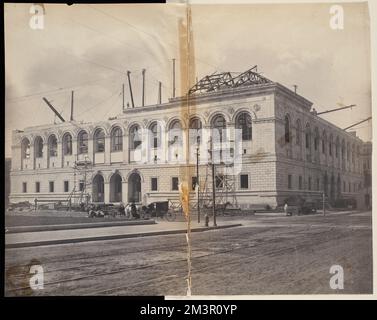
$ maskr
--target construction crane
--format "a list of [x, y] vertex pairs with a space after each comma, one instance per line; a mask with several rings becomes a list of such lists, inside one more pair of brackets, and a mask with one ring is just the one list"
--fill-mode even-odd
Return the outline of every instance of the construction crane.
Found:
[[65, 120], [61, 115], [52, 105], [44, 96], [43, 99], [44, 101], [55, 114], [62, 122], [65, 122]]
[[329, 113], [345, 109], [351, 108], [357, 106], [354, 104], [346, 106], [345, 106], [338, 108], [327, 110], [328, 111], [318, 112], [317, 115], [319, 115]]
[[365, 119], [349, 126], [343, 129], [343, 130], [347, 130], [353, 127], [362, 123], [370, 120], [371, 119], [373, 118], [371, 117], [369, 117]]

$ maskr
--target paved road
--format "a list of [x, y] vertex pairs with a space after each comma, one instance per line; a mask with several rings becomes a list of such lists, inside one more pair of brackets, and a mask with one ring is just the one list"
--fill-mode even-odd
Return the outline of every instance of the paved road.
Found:
[[[326, 216], [278, 217], [255, 217], [241, 218], [244, 226], [240, 227], [192, 234], [192, 293], [198, 295], [269, 294], [372, 293], [372, 243], [371, 212], [336, 214]], [[187, 267], [186, 254], [187, 250], [185, 235], [181, 234], [116, 240], [45, 246], [29, 248], [6, 249], [6, 295], [185, 295]], [[34, 292], [29, 288], [30, 264], [41, 264], [44, 269], [44, 289]], [[338, 264], [344, 268], [344, 290], [333, 290], [329, 288], [330, 266]], [[218, 219], [231, 219], [223, 217]]]

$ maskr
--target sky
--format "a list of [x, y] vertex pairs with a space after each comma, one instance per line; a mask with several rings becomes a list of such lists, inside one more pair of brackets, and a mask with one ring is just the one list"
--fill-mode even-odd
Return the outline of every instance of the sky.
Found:
[[[172, 59], [176, 58], [176, 95], [180, 95], [178, 21], [186, 17], [185, 5], [66, 5], [50, 4], [44, 5], [44, 28], [36, 30], [30, 27], [30, 4], [6, 4], [4, 9], [5, 25], [5, 106], [6, 128], [5, 155], [10, 156], [11, 131], [35, 125], [52, 124], [59, 121], [41, 98], [46, 97], [68, 121], [70, 113], [71, 90], [74, 90], [74, 116], [75, 120], [98, 121], [122, 113], [122, 84], [125, 84], [125, 103], [130, 102], [126, 71], [130, 70], [136, 108], [141, 105], [142, 68], [146, 68], [146, 104], [156, 104], [158, 95], [158, 81], [162, 81], [162, 98], [165, 103], [172, 95]], [[195, 68], [195, 73], [199, 79], [205, 75], [223, 71], [242, 72], [255, 65], [264, 76], [291, 89], [297, 84], [297, 92], [312, 102], [317, 111], [324, 111], [344, 105], [357, 104], [355, 108], [323, 115], [323, 118], [341, 127], [350, 125], [371, 115], [371, 96], [369, 14], [366, 4], [361, 3], [353, 4], [342, 4], [344, 11], [344, 30], [334, 30], [330, 29], [330, 4], [191, 5]], [[364, 140], [372, 140], [371, 121], [355, 127], [358, 135]]]

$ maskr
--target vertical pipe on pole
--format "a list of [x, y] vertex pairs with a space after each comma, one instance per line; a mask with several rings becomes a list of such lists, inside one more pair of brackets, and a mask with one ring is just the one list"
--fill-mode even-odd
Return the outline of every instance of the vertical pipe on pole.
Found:
[[213, 159], [212, 160], [212, 190], [213, 208], [213, 224], [215, 228], [217, 226], [216, 219], [216, 207], [215, 190], [215, 165]]
[[127, 72], [128, 81], [129, 85], [130, 93], [132, 108], [134, 108], [134, 103], [132, 89], [130, 78], [130, 73], [132, 72], [128, 71]]
[[162, 84], [160, 80], [159, 82], [158, 97], [158, 104], [161, 104], [162, 102], [162, 91], [161, 93], [162, 89]]
[[125, 86], [123, 82], [122, 87], [122, 111], [126, 110], [125, 109]]
[[199, 165], [199, 145], [197, 145], [196, 152], [196, 167], [197, 185], [197, 207], [198, 223], [200, 223], [200, 190]]
[[71, 108], [70, 121], [74, 120], [73, 119], [73, 112], [74, 96], [74, 91], [71, 91]]
[[145, 104], [145, 73], [146, 69], [142, 69], [142, 106], [146, 105]]
[[173, 60], [173, 99], [175, 96], [175, 59], [171, 59]]

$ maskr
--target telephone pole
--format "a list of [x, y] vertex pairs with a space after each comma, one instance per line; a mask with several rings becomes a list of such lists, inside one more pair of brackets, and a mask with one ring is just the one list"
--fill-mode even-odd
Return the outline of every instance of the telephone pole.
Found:
[[158, 104], [161, 104], [162, 102], [162, 85], [161, 81], [159, 81], [158, 94]]
[[130, 77], [130, 73], [132, 72], [128, 71], [127, 72], [128, 81], [129, 85], [130, 93], [132, 108], [136, 107], [134, 106], [134, 102], [131, 83]]
[[74, 100], [74, 91], [71, 91], [71, 108], [70, 121], [73, 121], [73, 116]]
[[123, 82], [122, 87], [122, 111], [126, 110], [125, 109], [125, 86]]
[[175, 98], [175, 60], [177, 60], [173, 58], [172, 60], [173, 62], [173, 98]]
[[198, 223], [200, 223], [200, 190], [199, 166], [199, 144], [197, 141], [196, 156], [196, 167], [197, 185], [197, 213]]
[[143, 108], [145, 104], [145, 75], [146, 69], [142, 69], [142, 104]]

